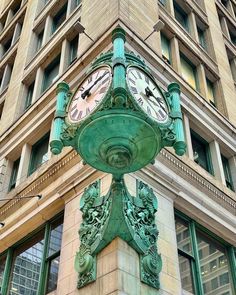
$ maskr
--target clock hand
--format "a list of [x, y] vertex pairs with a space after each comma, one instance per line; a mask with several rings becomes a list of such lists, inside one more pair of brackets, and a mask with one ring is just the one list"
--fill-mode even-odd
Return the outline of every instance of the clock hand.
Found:
[[[163, 107], [161, 103], [163, 102], [157, 97], [155, 97], [155, 96], [149, 87], [146, 87], [145, 89], [145, 93], [148, 99], [154, 103], [156, 105], [162, 108], [162, 110], [166, 113], [167, 113], [166, 109]], [[156, 99], [156, 101], [160, 104], [158, 105], [148, 98], [151, 96]]]
[[92, 85], [81, 94], [82, 99], [85, 99], [86, 97], [91, 95], [90, 90], [91, 92], [91, 90], [104, 76], [108, 73], [109, 73], [108, 71], [106, 72], [96, 80], [93, 84], [94, 85]]

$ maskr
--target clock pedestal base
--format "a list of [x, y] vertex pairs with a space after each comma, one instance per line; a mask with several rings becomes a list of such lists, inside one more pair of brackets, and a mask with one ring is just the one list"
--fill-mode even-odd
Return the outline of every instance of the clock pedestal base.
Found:
[[78, 288], [80, 288], [95, 280], [97, 276], [96, 266], [99, 253], [111, 242], [118, 237], [125, 241], [139, 254], [140, 274], [141, 281], [159, 290], [159, 276], [162, 266], [161, 256], [158, 254], [157, 243], [158, 231], [155, 222], [155, 213], [157, 210], [157, 200], [152, 190], [147, 185], [140, 181], [137, 187], [137, 197], [130, 196], [123, 179], [118, 180], [113, 178], [109, 193], [105, 196], [101, 197], [99, 191], [99, 182], [93, 183], [85, 190], [80, 202], [80, 207], [83, 214], [83, 220], [79, 232], [81, 244], [76, 256], [75, 265], [76, 269], [79, 273]]

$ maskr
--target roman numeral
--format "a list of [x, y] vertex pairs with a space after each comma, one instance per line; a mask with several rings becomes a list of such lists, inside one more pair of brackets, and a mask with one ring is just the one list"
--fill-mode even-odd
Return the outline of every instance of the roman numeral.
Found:
[[131, 73], [136, 80], [137, 78], [134, 73], [133, 70]]
[[109, 81], [109, 76], [107, 77], [103, 80], [102, 79], [102, 84], [104, 84]]
[[148, 76], [145, 75], [145, 80], [148, 85], [149, 85], [149, 81], [150, 81]]
[[79, 90], [79, 91], [83, 92], [84, 91], [84, 87], [82, 85]]
[[141, 97], [138, 99], [138, 101], [139, 105], [143, 106], [143, 101]]
[[139, 78], [142, 79], [142, 76], [140, 72], [136, 70], [137, 73]]
[[99, 92], [99, 94], [101, 94], [105, 93], [105, 92], [107, 88], [108, 87], [102, 87]]
[[90, 114], [91, 111], [90, 110], [88, 106], [86, 109], [86, 115]]
[[91, 83], [93, 79], [93, 76], [92, 75], [88, 77], [88, 83]]
[[134, 94], [138, 94], [137, 88], [132, 86], [131, 85], [131, 90]]
[[166, 114], [161, 108], [160, 110], [159, 108], [158, 113], [163, 120], [164, 118], [165, 120]]
[[73, 114], [72, 113], [72, 118], [75, 120], [80, 120], [82, 117], [83, 112], [82, 111], [78, 111], [78, 110], [77, 108]]
[[135, 84], [135, 81], [131, 78], [129, 76], [129, 81], [133, 84]]
[[147, 106], [147, 111], [148, 115], [151, 115], [151, 110], [149, 106]]
[[71, 108], [71, 112], [72, 112], [77, 108], [77, 104], [76, 104]]

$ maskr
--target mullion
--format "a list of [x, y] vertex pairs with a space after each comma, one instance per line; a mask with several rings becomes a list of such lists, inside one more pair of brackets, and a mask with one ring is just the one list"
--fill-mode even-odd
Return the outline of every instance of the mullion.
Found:
[[7, 256], [5, 265], [5, 269], [4, 270], [2, 284], [1, 295], [7, 295], [8, 291], [9, 284], [11, 273], [12, 264], [13, 256], [13, 250], [11, 247], [7, 252]]

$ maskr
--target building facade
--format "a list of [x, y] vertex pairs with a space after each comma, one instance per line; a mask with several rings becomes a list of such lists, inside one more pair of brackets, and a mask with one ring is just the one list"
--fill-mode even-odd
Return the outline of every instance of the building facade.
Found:
[[[147, 295], [152, 294], [175, 295], [179, 294], [236, 295], [236, 81], [236, 0], [230, 0], [135, 0], [1, 0], [0, 5], [0, 285], [1, 294], [21, 295], [112, 294]], [[83, 288], [77, 289], [78, 275], [74, 267], [75, 256], [80, 244], [78, 232], [82, 219], [80, 200], [84, 190], [90, 184], [98, 180], [100, 184], [100, 194], [104, 196], [108, 192], [112, 177], [87, 165], [72, 148], [64, 148], [60, 155], [52, 155], [49, 148], [52, 124], [56, 102], [56, 84], [65, 80], [74, 91], [85, 76], [91, 62], [102, 53], [112, 49], [111, 33], [118, 25], [126, 31], [126, 50], [140, 56], [150, 69], [160, 87], [166, 92], [169, 82], [178, 82], [181, 87], [181, 99], [187, 152], [182, 158], [175, 155], [172, 148], [162, 149], [155, 162], [139, 171], [125, 176], [125, 180], [130, 193], [135, 196], [137, 192], [137, 182], [141, 180], [152, 187], [158, 201], [156, 221], [159, 232], [158, 249], [162, 257], [163, 267], [160, 276], [160, 290], [155, 289], [140, 282], [139, 255], [121, 239], [117, 238], [99, 253], [97, 259], [97, 280]], [[159, 19], [165, 24], [158, 33], [152, 29]], [[84, 26], [86, 35], [78, 29], [78, 21]]]

